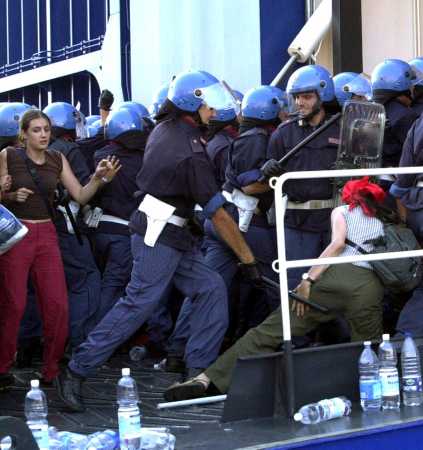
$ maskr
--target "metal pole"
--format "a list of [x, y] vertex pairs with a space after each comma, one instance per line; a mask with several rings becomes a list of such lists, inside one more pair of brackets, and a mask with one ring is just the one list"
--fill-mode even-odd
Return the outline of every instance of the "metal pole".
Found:
[[186, 406], [214, 403], [218, 402], [225, 401], [228, 395], [220, 395], [218, 396], [213, 396], [193, 399], [177, 401], [173, 402], [167, 402], [159, 403], [157, 406], [158, 409], [172, 408]]
[[272, 86], [277, 86], [282, 80], [286, 74], [293, 64], [297, 61], [298, 57], [299, 56], [295, 54], [290, 57], [290, 58], [280, 71], [273, 80], [270, 84]]

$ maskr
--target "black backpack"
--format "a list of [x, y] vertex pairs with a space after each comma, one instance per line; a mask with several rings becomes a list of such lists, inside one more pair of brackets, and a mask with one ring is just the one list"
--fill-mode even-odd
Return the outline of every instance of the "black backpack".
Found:
[[[408, 257], [404, 258], [375, 261], [369, 262], [376, 274], [380, 279], [384, 286], [394, 292], [407, 292], [412, 290], [417, 287], [422, 279], [423, 273], [421, 258], [417, 257]], [[366, 241], [365, 244], [374, 244], [374, 252], [368, 252], [361, 247], [350, 240], [346, 239], [346, 244], [353, 247], [363, 254], [376, 253], [405, 251], [420, 249], [420, 246], [411, 229], [407, 228], [404, 224], [384, 223], [384, 235], [377, 238]]]

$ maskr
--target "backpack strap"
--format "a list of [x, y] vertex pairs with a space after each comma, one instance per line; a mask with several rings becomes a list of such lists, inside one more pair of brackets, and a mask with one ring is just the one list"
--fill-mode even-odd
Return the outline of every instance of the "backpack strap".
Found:
[[368, 254], [371, 252], [368, 252], [362, 248], [359, 244], [356, 244], [356, 243], [352, 241], [347, 238], [345, 239], [345, 243], [362, 254]]
[[56, 215], [48, 199], [48, 194], [46, 189], [38, 173], [36, 166], [33, 162], [27, 155], [25, 150], [22, 148], [18, 148], [17, 151], [18, 153], [24, 161], [26, 165], [27, 169], [31, 176], [36, 187], [44, 202], [47, 209], [48, 213], [53, 221], [56, 219]]

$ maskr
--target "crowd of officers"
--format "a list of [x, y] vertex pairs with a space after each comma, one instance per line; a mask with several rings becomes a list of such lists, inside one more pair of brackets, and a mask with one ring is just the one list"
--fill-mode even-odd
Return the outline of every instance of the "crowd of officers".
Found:
[[[270, 264], [277, 258], [273, 192], [267, 180], [284, 172], [334, 169], [341, 127], [335, 122], [281, 166], [279, 160], [297, 144], [342, 109], [347, 100], [371, 101], [384, 105], [387, 118], [382, 155], [382, 167], [421, 165], [423, 127], [419, 118], [423, 108], [423, 59], [417, 58], [408, 63], [395, 59], [387, 59], [375, 68], [370, 79], [351, 71], [333, 76], [323, 67], [315, 64], [298, 68], [289, 78], [286, 91], [270, 86], [258, 86], [242, 96], [205, 71], [189, 71], [180, 74], [158, 91], [150, 111], [135, 101], [115, 105], [110, 91], [103, 91], [99, 100], [100, 115], [86, 118], [69, 103], [55, 102], [36, 114], [29, 105], [12, 103], [0, 105], [0, 173], [2, 203], [29, 227], [29, 236], [36, 242], [29, 250], [27, 236], [0, 259], [0, 385], [3, 389], [15, 383], [10, 373], [18, 346], [18, 363], [25, 365], [34, 339], [44, 335], [44, 383], [54, 382], [61, 400], [73, 411], [85, 410], [80, 393], [82, 380], [88, 377], [145, 324], [149, 339], [148, 348], [166, 352], [166, 370], [184, 371], [189, 381], [195, 379], [202, 393], [211, 386], [200, 377], [218, 359], [224, 340], [237, 343], [223, 355], [232, 360], [214, 371], [213, 385], [222, 393], [227, 390], [236, 356], [277, 350], [281, 343], [279, 336], [266, 346], [266, 319], [280, 305], [278, 291], [263, 282], [262, 276], [279, 281]], [[330, 241], [334, 189], [330, 179], [288, 181], [284, 188], [289, 200], [285, 223], [286, 259], [318, 258]], [[379, 181], [393, 205], [410, 223], [420, 239], [423, 235], [418, 228], [419, 181], [417, 176], [404, 176]], [[401, 313], [396, 329], [420, 332], [419, 287], [398, 311], [387, 310], [387, 316]], [[327, 343], [349, 341], [351, 334], [348, 322], [337, 318], [307, 339]], [[303, 268], [288, 270], [289, 289], [305, 283], [317, 283]], [[44, 246], [56, 239], [61, 255], [43, 259]], [[67, 344], [69, 361], [62, 369], [58, 368]], [[34, 253], [26, 264], [16, 262], [30, 251]], [[353, 339], [378, 338], [371, 334]]]

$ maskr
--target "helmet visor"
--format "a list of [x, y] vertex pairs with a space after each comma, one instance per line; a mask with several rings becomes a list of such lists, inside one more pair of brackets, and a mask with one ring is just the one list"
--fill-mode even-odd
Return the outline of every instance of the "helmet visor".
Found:
[[194, 90], [194, 95], [202, 100], [202, 103], [213, 109], [225, 111], [234, 109], [237, 115], [240, 111], [240, 106], [236, 99], [227, 87], [223, 83], [219, 82], [206, 87], [198, 88]]
[[354, 95], [363, 97], [370, 101], [372, 96], [371, 85], [369, 81], [363, 76], [359, 75], [342, 87], [344, 91], [350, 93]]

